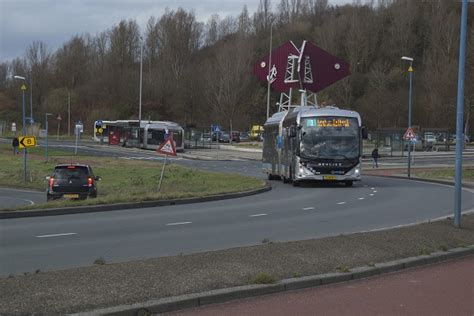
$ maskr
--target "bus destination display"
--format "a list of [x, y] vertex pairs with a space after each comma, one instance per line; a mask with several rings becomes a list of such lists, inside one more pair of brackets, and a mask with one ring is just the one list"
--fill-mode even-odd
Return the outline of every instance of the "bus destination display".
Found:
[[330, 128], [346, 128], [350, 127], [350, 120], [346, 118], [345, 119], [337, 118], [317, 118], [313, 119], [307, 119], [306, 122], [306, 127], [311, 127]]

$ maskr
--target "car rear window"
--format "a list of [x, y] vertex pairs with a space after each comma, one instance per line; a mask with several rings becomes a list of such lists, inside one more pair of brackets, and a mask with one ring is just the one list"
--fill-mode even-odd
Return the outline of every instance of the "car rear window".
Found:
[[73, 178], [82, 179], [86, 179], [88, 176], [88, 171], [87, 167], [81, 166], [66, 166], [62, 167], [56, 167], [53, 177], [56, 179], [69, 179]]

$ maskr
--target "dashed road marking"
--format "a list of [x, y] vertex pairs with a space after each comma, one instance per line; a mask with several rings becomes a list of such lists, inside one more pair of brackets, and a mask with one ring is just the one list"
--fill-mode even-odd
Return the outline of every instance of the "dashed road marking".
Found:
[[359, 197], [358, 200], [364, 200], [366, 198], [362, 197]]
[[370, 196], [374, 196], [373, 192], [372, 194], [371, 192]]
[[54, 234], [44, 235], [34, 236], [37, 238], [44, 238], [55, 237], [68, 236], [73, 235], [77, 235], [77, 233], [57, 233], [59, 234]]
[[265, 214], [264, 213], [260, 214], [255, 214], [248, 216], [251, 217], [257, 217], [266, 216], [269, 214]]
[[314, 207], [306, 207], [304, 208], [301, 209], [305, 211], [309, 210], [313, 210], [316, 208]]
[[343, 205], [347, 203], [345, 202], [339, 202], [336, 204], [341, 205]]
[[169, 223], [165, 225], [167, 226], [172, 226], [185, 225], [193, 223], [191, 222], [177, 222], [173, 223]]
[[377, 193], [377, 190], [374, 190], [373, 193]]

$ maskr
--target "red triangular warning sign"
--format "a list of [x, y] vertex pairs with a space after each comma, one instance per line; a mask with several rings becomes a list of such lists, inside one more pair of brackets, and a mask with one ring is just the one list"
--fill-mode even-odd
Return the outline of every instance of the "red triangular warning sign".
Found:
[[404, 135], [403, 134], [403, 139], [406, 140], [412, 140], [416, 139], [416, 136], [412, 128], [408, 127], [406, 131]]
[[176, 156], [176, 147], [171, 134], [170, 137], [166, 140], [160, 144], [156, 151], [159, 153], [169, 155]]

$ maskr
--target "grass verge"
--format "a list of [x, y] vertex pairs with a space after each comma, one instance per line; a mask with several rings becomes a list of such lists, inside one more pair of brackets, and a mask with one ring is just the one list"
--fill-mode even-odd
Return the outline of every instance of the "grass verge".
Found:
[[23, 182], [23, 158], [21, 154], [13, 156], [11, 147], [3, 143], [0, 147], [0, 186], [10, 186], [42, 190], [46, 188], [46, 176], [50, 175], [55, 165], [59, 163], [83, 163], [91, 165], [95, 174], [102, 178], [98, 185], [98, 199], [89, 199], [82, 201], [73, 201], [61, 200], [33, 206], [34, 208], [74, 206], [158, 200], [207, 196], [262, 188], [265, 184], [262, 180], [233, 174], [225, 174], [201, 171], [184, 167], [171, 163], [167, 165], [161, 190], [157, 193], [157, 187], [162, 166], [160, 162], [85, 156], [75, 156], [68, 152], [55, 150], [49, 152], [49, 161], [45, 163], [44, 152], [41, 148], [30, 149], [28, 155], [28, 166], [29, 174], [27, 183]]
[[[424, 171], [416, 171], [415, 174], [417, 177], [429, 179], [437, 179], [450, 180], [454, 180], [454, 168], [443, 168], [441, 169], [433, 169]], [[474, 167], [465, 167], [462, 171], [462, 176], [464, 181], [474, 181]]]

